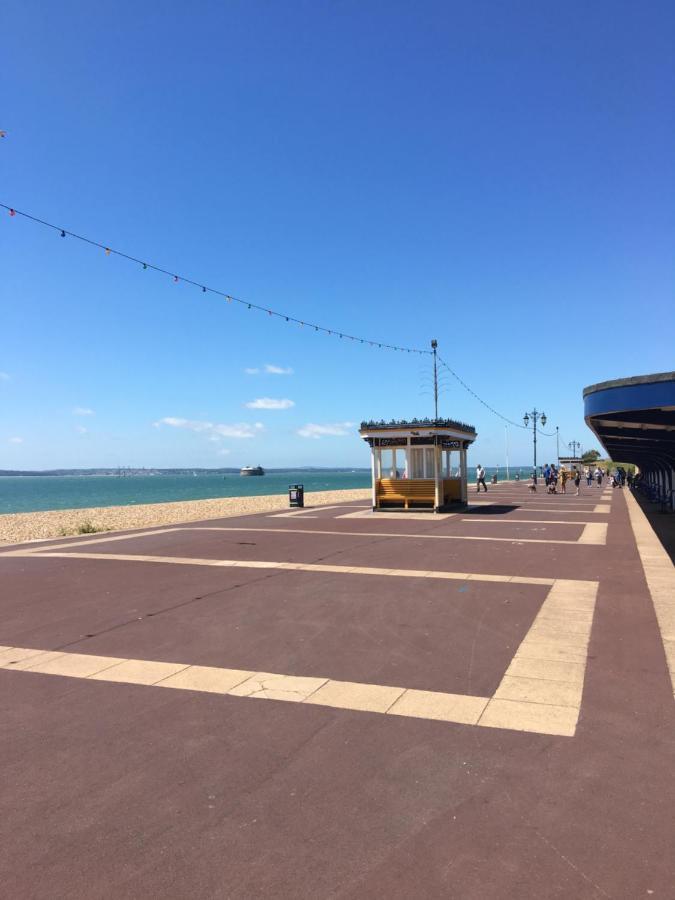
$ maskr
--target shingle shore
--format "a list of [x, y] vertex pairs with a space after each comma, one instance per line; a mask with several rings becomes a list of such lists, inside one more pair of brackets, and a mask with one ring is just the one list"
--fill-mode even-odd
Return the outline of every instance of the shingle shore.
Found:
[[[77, 533], [78, 528], [86, 522], [96, 529], [116, 531], [203, 520], [284, 509], [288, 509], [288, 497], [284, 494], [258, 496], [222, 498], [125, 506], [55, 510], [0, 515], [0, 544], [16, 543]], [[306, 506], [326, 505], [370, 498], [370, 489], [312, 492], [305, 495]]]

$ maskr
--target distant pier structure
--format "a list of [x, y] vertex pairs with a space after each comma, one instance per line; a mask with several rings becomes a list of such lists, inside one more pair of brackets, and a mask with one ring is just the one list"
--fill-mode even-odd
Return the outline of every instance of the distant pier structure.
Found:
[[477, 436], [472, 426], [449, 419], [413, 420], [407, 421], [366, 421], [361, 423], [360, 435], [371, 447], [372, 489], [373, 510], [394, 508], [413, 509], [427, 509], [439, 512], [453, 505], [467, 503], [467, 449]]

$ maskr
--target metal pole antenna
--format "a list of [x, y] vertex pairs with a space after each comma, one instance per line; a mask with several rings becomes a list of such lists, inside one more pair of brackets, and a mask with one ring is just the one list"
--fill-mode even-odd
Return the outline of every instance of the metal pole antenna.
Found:
[[556, 426], [556, 438], [557, 456], [557, 460], [558, 466], [560, 462], [559, 449], [559, 428], [560, 427]]
[[438, 390], [437, 367], [437, 347], [438, 345], [437, 340], [433, 339], [431, 343], [433, 354], [434, 376], [434, 394], [435, 416], [435, 421], [438, 421]]

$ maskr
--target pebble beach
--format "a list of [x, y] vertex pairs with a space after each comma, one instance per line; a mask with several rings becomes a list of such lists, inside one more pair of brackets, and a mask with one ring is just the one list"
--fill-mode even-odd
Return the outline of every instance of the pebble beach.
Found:
[[[288, 509], [288, 497], [283, 494], [222, 498], [125, 506], [55, 510], [0, 515], [0, 544], [11, 544], [78, 534], [85, 525], [89, 531], [118, 531], [236, 516], [240, 515]], [[370, 489], [335, 490], [305, 493], [305, 507], [370, 499]]]

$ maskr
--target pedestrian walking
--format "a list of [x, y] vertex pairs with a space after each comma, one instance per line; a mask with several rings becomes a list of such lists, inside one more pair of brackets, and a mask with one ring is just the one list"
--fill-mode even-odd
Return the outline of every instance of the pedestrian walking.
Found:
[[560, 470], [561, 493], [566, 495], [566, 483], [568, 479], [568, 473], [565, 466], [563, 465]]
[[587, 482], [587, 486], [590, 487], [592, 486], [593, 478], [593, 474], [591, 469], [590, 466], [585, 468], [585, 474]]
[[574, 483], [576, 490], [576, 496], [580, 496], [580, 491], [581, 473], [575, 466], [573, 473]]
[[600, 488], [602, 484], [602, 480], [603, 476], [602, 470], [598, 467], [596, 467], [594, 474], [598, 488]]
[[485, 469], [479, 463], [476, 469], [476, 476], [477, 492], [480, 492], [480, 486], [482, 485], [485, 492], [487, 492], [487, 488], [485, 480]]

